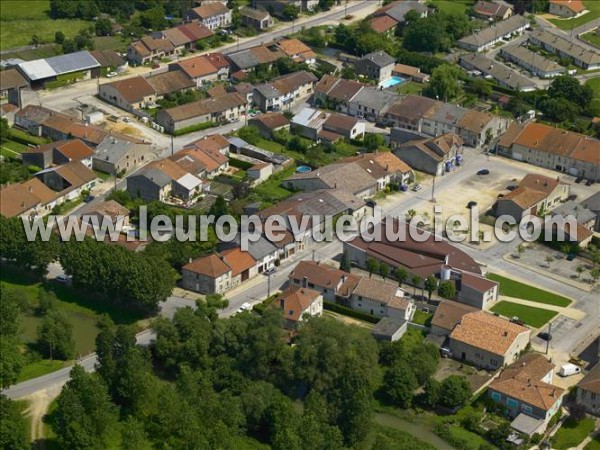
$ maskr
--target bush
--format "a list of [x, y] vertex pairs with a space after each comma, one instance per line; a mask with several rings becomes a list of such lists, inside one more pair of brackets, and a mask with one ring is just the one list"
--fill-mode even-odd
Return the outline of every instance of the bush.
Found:
[[252, 167], [252, 163], [234, 158], [230, 157], [229, 160], [229, 164], [230, 166], [244, 170], [246, 170], [251, 167]]
[[217, 126], [217, 124], [211, 121], [209, 121], [184, 128], [177, 130], [173, 131], [171, 134], [174, 136], [179, 136], [193, 132], [203, 130]]
[[376, 317], [370, 315], [332, 302], [324, 301], [323, 304], [324, 309], [354, 318], [376, 324], [380, 319]]

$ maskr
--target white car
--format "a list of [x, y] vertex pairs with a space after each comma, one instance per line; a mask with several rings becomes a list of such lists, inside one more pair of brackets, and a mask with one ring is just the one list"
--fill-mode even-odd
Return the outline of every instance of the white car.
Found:
[[422, 189], [422, 185], [421, 184], [417, 184], [413, 186], [411, 190], [415, 192], [417, 192], [421, 190]]
[[111, 78], [116, 76], [118, 75], [117, 72], [109, 72], [106, 76], [107, 78]]
[[64, 284], [69, 284], [71, 281], [71, 277], [68, 276], [64, 274], [60, 274], [62, 275], [58, 275], [55, 279], [56, 282]]
[[245, 302], [240, 307], [236, 312], [236, 314], [239, 313], [241, 313], [245, 311], [248, 311], [252, 309], [252, 307], [249, 303]]

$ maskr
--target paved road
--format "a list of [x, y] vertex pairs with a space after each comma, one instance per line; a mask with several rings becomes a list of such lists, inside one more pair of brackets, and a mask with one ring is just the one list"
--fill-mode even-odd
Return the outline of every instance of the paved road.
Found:
[[[2, 391], [3, 394], [12, 399], [16, 399], [21, 398], [50, 387], [61, 386], [68, 381], [72, 365], [49, 374], [26, 381], [10, 387]], [[97, 355], [93, 353], [77, 361], [88, 372], [94, 371], [97, 360]], [[136, 335], [138, 345], [149, 345], [151, 341], [155, 339], [155, 333], [151, 330], [147, 330]]]

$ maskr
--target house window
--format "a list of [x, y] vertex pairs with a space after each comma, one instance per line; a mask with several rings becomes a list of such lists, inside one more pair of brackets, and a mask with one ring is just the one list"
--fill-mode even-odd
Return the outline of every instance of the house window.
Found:
[[496, 392], [492, 392], [491, 396], [494, 401], [499, 402], [500, 402], [501, 399], [501, 395], [500, 394]]
[[498, 361], [495, 359], [490, 359], [490, 365], [496, 367], [498, 365]]
[[532, 408], [530, 406], [526, 405], [522, 405], [522, 410], [524, 413], [531, 414], [532, 412]]
[[518, 407], [518, 402], [515, 400], [510, 398], [508, 399], [507, 400], [507, 407], [511, 409], [517, 409]]

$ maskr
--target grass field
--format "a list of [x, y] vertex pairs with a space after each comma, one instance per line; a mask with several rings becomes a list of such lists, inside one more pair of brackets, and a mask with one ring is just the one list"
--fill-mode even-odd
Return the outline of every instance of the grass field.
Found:
[[91, 23], [86, 21], [71, 19], [62, 19], [52, 20], [47, 13], [49, 9], [49, 0], [0, 0], [0, 49], [4, 50], [28, 45], [33, 35], [37, 34], [44, 43], [53, 42], [55, 33], [60, 30], [68, 37], [72, 37]]
[[424, 84], [418, 83], [413, 81], [409, 81], [401, 84], [399, 88], [397, 90], [398, 93], [403, 94], [420, 95], [422, 91], [424, 88]]
[[462, 14], [460, 15], [466, 14], [467, 9], [471, 7], [476, 2], [473, 0], [431, 0], [430, 4], [431, 3], [436, 6], [439, 10], [444, 11], [449, 13]]
[[433, 314], [424, 312], [425, 311], [416, 310], [413, 317], [412, 322], [422, 325], [428, 326], [430, 325]]
[[506, 301], [501, 301], [490, 309], [491, 311], [502, 315], [509, 318], [516, 316], [526, 324], [535, 328], [540, 328], [559, 313], [545, 309], [531, 307]]
[[590, 418], [586, 418], [578, 422], [574, 422], [567, 420], [557, 432], [552, 439], [553, 444], [552, 448], [559, 450], [564, 450], [575, 447], [579, 444], [594, 431], [595, 427], [594, 419]]
[[591, 44], [597, 46], [595, 47], [600, 47], [600, 36], [595, 33], [597, 32], [593, 31], [579, 36], [583, 39]]
[[600, 106], [600, 76], [597, 76], [599, 77], [589, 79], [586, 83], [586, 85], [591, 87], [594, 91], [594, 96], [593, 103], [595, 103], [599, 108]]
[[587, 444], [584, 448], [584, 450], [600, 450], [600, 434], [597, 434], [594, 439]]
[[579, 17], [572, 19], [550, 19], [550, 21], [559, 28], [565, 30], [571, 30], [600, 17], [600, 1], [596, 0], [583, 0], [584, 5], [589, 12]]
[[94, 38], [95, 49], [100, 50], [105, 50], [126, 51], [128, 45], [131, 41], [131, 39], [125, 37], [117, 36], [102, 36]]
[[17, 383], [42, 376], [60, 369], [67, 366], [71, 363], [70, 361], [46, 360], [41, 360], [24, 366], [19, 375], [17, 379]]
[[572, 302], [568, 298], [524, 284], [520, 282], [491, 273], [486, 276], [490, 279], [500, 283], [500, 295], [523, 299], [540, 303], [563, 307], [567, 306]]

